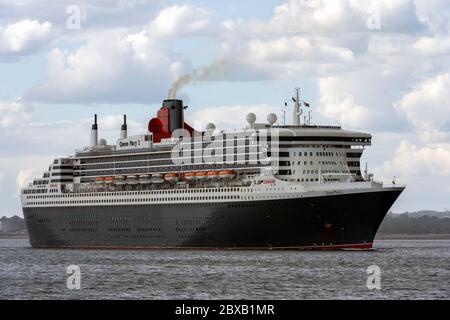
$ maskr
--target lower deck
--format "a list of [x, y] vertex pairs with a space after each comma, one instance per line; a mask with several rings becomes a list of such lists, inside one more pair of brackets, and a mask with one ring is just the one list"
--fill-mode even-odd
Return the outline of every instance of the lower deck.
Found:
[[229, 202], [145, 204], [51, 207], [23, 207], [32, 246], [38, 247], [52, 246], [59, 247], [154, 248], [303, 248], [345, 246], [362, 246], [366, 248], [372, 241], [379, 226], [389, 209], [404, 188], [387, 188], [381, 191], [357, 192], [302, 198]]

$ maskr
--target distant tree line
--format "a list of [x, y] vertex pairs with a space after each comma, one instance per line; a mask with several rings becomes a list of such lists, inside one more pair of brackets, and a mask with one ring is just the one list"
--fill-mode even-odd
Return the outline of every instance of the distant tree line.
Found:
[[0, 218], [0, 232], [16, 232], [25, 231], [26, 227], [24, 219], [20, 217], [16, 216], [15, 216], [8, 218], [4, 216]]
[[407, 212], [403, 214], [388, 214], [383, 221], [378, 231], [379, 232], [387, 234], [450, 234], [450, 218], [446, 217], [439, 217], [426, 215], [418, 217], [410, 217]]

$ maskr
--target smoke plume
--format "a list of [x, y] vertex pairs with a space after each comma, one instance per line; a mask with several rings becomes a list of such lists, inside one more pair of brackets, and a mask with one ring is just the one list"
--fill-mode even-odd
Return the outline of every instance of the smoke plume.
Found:
[[169, 91], [168, 96], [169, 99], [175, 99], [178, 91], [182, 87], [187, 84], [196, 81], [210, 81], [215, 79], [219, 75], [224, 73], [225, 67], [225, 60], [219, 60], [210, 65], [198, 68], [193, 70], [191, 74], [186, 74], [178, 78], [172, 85]]

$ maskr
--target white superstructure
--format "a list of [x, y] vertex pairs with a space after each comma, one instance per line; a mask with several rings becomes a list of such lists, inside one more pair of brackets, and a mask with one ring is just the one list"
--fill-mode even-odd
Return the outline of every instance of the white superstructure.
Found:
[[21, 192], [23, 206], [44, 205], [91, 205], [108, 203], [112, 205], [130, 202], [160, 202], [171, 201], [178, 202], [222, 200], [231, 201], [258, 199], [262, 197], [290, 197], [321, 192], [381, 186], [361, 174], [360, 159], [365, 147], [371, 144], [371, 134], [343, 130], [337, 126], [325, 126], [311, 125], [309, 120], [300, 126], [301, 104], [298, 94], [294, 97], [294, 125], [276, 125], [277, 115], [269, 114], [266, 123], [257, 123], [254, 113], [247, 116], [248, 126], [241, 130], [229, 133], [217, 132], [213, 124], [208, 124], [206, 132], [195, 132], [192, 137], [180, 137], [164, 138], [156, 143], [152, 132], [128, 137], [125, 115], [118, 141], [113, 145], [108, 145], [104, 139], [98, 140], [97, 114], [92, 127], [90, 145], [77, 151], [73, 156], [55, 159], [41, 178], [37, 178]]

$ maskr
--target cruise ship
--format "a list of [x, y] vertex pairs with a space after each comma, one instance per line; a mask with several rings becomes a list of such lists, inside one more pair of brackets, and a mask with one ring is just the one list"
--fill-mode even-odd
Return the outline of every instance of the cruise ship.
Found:
[[99, 128], [95, 114], [89, 145], [75, 151], [74, 155], [55, 159], [41, 177], [35, 179], [21, 191], [21, 201], [32, 247], [43, 248], [180, 249], [291, 249], [302, 250], [371, 249], [376, 232], [383, 219], [405, 187], [397, 184], [384, 185], [365, 170], [361, 171], [360, 159], [365, 148], [371, 145], [371, 134], [344, 130], [339, 126], [326, 126], [311, 124], [310, 117], [302, 116], [310, 105], [301, 99], [297, 91], [293, 98], [293, 124], [279, 124], [275, 114], [269, 114], [265, 122], [257, 122], [255, 114], [248, 113], [246, 127], [229, 132], [217, 129], [213, 123], [209, 123], [204, 130], [196, 130], [185, 122], [184, 114], [186, 107], [180, 99], [165, 99], [155, 118], [148, 122], [148, 132], [128, 137], [126, 115], [120, 130], [120, 135], [115, 144], [108, 144], [105, 139], [98, 139]]

